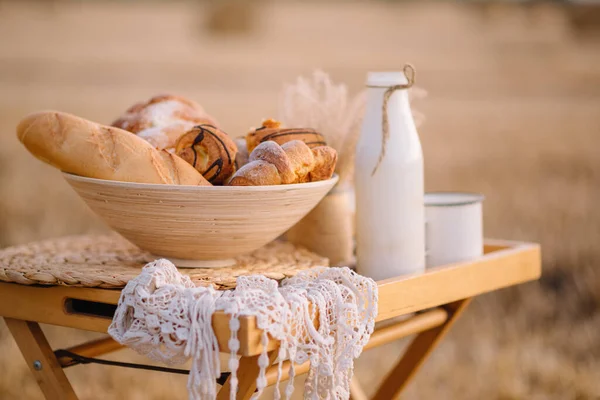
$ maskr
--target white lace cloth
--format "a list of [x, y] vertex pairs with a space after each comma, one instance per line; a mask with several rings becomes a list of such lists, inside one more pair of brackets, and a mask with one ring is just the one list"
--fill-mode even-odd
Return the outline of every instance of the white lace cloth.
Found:
[[[184, 363], [191, 357], [193, 362], [188, 381], [189, 398], [193, 400], [215, 399], [217, 391], [216, 379], [221, 373], [218, 344], [210, 322], [215, 311], [223, 311], [231, 316], [230, 323], [231, 337], [228, 344], [231, 355], [229, 362], [231, 387], [230, 398], [234, 400], [237, 389], [238, 352], [240, 345], [237, 335], [240, 325], [239, 316], [256, 316], [258, 328], [263, 329], [262, 342], [265, 346], [271, 338], [280, 341], [278, 357], [278, 384], [281, 377], [283, 360], [288, 359], [297, 364], [310, 360], [310, 367], [305, 386], [304, 399], [348, 399], [354, 359], [359, 356], [373, 331], [377, 308], [377, 286], [372, 279], [360, 276], [347, 268], [315, 268], [285, 280], [279, 285], [277, 281], [260, 276], [246, 276], [238, 278], [236, 289], [229, 291], [217, 291], [209, 287], [195, 287], [188, 277], [181, 275], [173, 264], [166, 260], [158, 260], [145, 266], [141, 274], [129, 282], [123, 290], [109, 333], [115, 340], [151, 358], [171, 365]], [[269, 366], [269, 358], [265, 347], [258, 360], [260, 370], [257, 380], [257, 391], [252, 398], [257, 398], [267, 385], [266, 370]], [[290, 367], [290, 379], [285, 391], [285, 399], [289, 398], [293, 391], [294, 371]], [[280, 400], [281, 394], [276, 384], [274, 398]]]

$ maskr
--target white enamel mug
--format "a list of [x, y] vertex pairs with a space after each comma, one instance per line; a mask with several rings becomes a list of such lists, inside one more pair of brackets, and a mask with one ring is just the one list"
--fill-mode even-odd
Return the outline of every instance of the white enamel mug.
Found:
[[425, 193], [426, 257], [426, 264], [428, 268], [477, 258], [483, 254], [483, 236], [482, 203], [484, 198], [481, 194], [450, 192]]

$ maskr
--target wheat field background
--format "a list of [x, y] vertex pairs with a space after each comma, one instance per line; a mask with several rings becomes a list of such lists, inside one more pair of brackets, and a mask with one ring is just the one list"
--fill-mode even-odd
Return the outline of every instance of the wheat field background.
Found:
[[[185, 2], [1, 2], [0, 7], [0, 247], [63, 235], [106, 230], [63, 181], [58, 172], [32, 158], [16, 141], [14, 129], [20, 118], [30, 111], [53, 108], [107, 123], [134, 102], [162, 92], [180, 93], [200, 102], [221, 121], [228, 133], [237, 135], [275, 113], [281, 85], [321, 67], [337, 81], [346, 81], [354, 92], [361, 89], [367, 70], [398, 68], [408, 60], [417, 67], [417, 84], [429, 94], [414, 105], [427, 117], [420, 130], [425, 155], [427, 190], [464, 190], [485, 193], [485, 234], [489, 237], [541, 242], [545, 268], [540, 281], [479, 297], [408, 388], [403, 399], [600, 399], [600, 39], [594, 29], [583, 29], [581, 23], [592, 14], [552, 3], [533, 3], [529, 6], [443, 3], [363, 2], [257, 2], [252, 6], [239, 3], [229, 18], [210, 13], [208, 5]], [[184, 399], [186, 377], [82, 365], [66, 371], [81, 399]], [[43, 398], [4, 324], [0, 321], [0, 400]], [[357, 377], [369, 393], [398, 358], [402, 342], [365, 353], [356, 363]], [[54, 347], [71, 345], [96, 335], [67, 329], [44, 327]], [[126, 349], [110, 358], [145, 361]]]

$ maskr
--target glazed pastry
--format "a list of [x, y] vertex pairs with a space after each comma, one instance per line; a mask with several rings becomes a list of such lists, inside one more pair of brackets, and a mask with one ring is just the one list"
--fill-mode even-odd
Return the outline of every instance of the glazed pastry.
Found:
[[261, 127], [250, 132], [246, 136], [247, 150], [251, 152], [261, 143], [267, 141], [273, 141], [281, 145], [292, 140], [300, 140], [307, 144], [310, 148], [327, 145], [324, 137], [313, 129], [307, 128], [281, 128], [280, 122], [269, 119], [262, 123]]
[[329, 179], [333, 173], [338, 155], [333, 148], [322, 146], [322, 148], [311, 149], [303, 142], [299, 140], [294, 140], [281, 145], [271, 141], [264, 142], [258, 145], [250, 155], [249, 163], [240, 168], [233, 176], [227, 185], [234, 186], [249, 186], [272, 185], [308, 182], [312, 179], [318, 180]]
[[18, 138], [31, 153], [39, 159], [63, 171], [86, 177], [118, 181], [159, 184], [200, 185], [210, 185], [199, 172], [182, 159], [166, 151], [158, 150], [141, 138], [118, 128], [105, 126], [70, 114], [53, 111], [33, 113], [24, 118], [17, 127]]
[[178, 139], [176, 143], [175, 150], [176, 154], [190, 164], [197, 170], [212, 184], [223, 184], [230, 178], [235, 171], [235, 161], [237, 153], [237, 147], [231, 138], [224, 132], [212, 125], [203, 124], [194, 127]]
[[128, 109], [123, 116], [113, 122], [112, 126], [120, 128], [136, 134], [146, 129], [158, 127], [163, 127], [181, 122], [189, 122], [195, 125], [207, 122], [216, 126], [216, 121], [198, 104], [190, 100], [183, 97], [172, 95], [160, 95], [152, 98], [146, 102], [136, 104]]

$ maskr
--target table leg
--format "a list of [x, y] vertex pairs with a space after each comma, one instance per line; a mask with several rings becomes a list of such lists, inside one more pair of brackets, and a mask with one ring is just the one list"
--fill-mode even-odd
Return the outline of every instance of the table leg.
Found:
[[[239, 380], [238, 385], [237, 400], [248, 400], [256, 390], [256, 380], [260, 371], [258, 363], [259, 354], [255, 356], [247, 357], [241, 357], [237, 374]], [[222, 387], [217, 396], [217, 400], [228, 400], [230, 397], [230, 377]], [[275, 361], [278, 355], [278, 348], [268, 353], [269, 361], [269, 365]]]
[[14, 319], [5, 317], [5, 322], [17, 344], [46, 399], [51, 400], [77, 400], [77, 397], [53, 352], [38, 323]]
[[350, 400], [367, 400], [368, 398], [355, 375], [351, 378], [350, 387]]
[[444, 307], [448, 313], [448, 318], [446, 322], [438, 327], [421, 333], [417, 336], [409, 346], [404, 355], [384, 380], [372, 400], [388, 400], [397, 398], [402, 391], [428, 356], [441, 340], [467, 306], [471, 299], [470, 298], [450, 303]]

